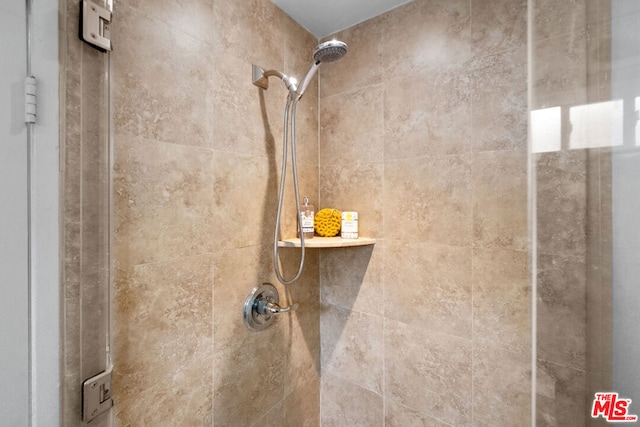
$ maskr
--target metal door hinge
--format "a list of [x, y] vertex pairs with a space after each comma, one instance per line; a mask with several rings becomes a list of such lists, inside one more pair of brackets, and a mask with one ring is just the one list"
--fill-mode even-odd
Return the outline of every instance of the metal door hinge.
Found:
[[32, 76], [25, 77], [25, 123], [35, 123], [37, 118], [37, 83], [36, 78]]
[[112, 51], [109, 26], [112, 18], [112, 12], [107, 9], [97, 5], [89, 0], [82, 0], [80, 17], [81, 39], [102, 51]]
[[83, 384], [83, 411], [82, 416], [84, 422], [89, 422], [102, 413], [108, 410], [113, 406], [112, 391], [112, 369], [108, 370], [86, 380]]

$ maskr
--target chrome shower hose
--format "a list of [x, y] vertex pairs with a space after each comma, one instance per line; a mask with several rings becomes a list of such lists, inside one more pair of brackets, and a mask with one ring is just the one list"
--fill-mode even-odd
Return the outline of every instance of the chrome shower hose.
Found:
[[[301, 212], [297, 171], [295, 136], [295, 116], [298, 99], [293, 99], [290, 93], [287, 99], [284, 116], [283, 155], [279, 191], [277, 215], [274, 235], [273, 248], [273, 260], [274, 270], [277, 278], [283, 285], [288, 285], [298, 280], [302, 273], [305, 259], [305, 241], [301, 221], [299, 220]], [[291, 107], [291, 151], [294, 189], [297, 217], [297, 225], [301, 243], [301, 257], [297, 273], [292, 279], [286, 280], [281, 273], [279, 259], [279, 233], [286, 177], [287, 163], [288, 141], [287, 135], [289, 131], [288, 125], [289, 111]]]

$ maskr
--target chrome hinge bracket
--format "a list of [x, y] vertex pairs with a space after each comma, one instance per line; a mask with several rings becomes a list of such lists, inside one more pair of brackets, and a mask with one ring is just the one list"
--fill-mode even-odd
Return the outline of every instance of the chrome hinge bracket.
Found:
[[25, 123], [36, 123], [37, 115], [37, 82], [36, 78], [32, 76], [25, 77]]
[[82, 408], [83, 408], [82, 418], [84, 422], [90, 422], [99, 415], [108, 410], [113, 406], [112, 391], [112, 370], [110, 369], [86, 380], [83, 384]]
[[80, 17], [81, 39], [102, 51], [111, 51], [112, 47], [110, 39], [110, 34], [109, 25], [112, 19], [112, 12], [107, 9], [97, 5], [89, 0], [82, 0]]

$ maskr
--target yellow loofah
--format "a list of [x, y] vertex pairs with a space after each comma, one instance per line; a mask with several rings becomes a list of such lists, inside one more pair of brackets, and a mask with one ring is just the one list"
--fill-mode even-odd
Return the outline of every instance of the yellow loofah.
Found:
[[340, 232], [341, 226], [341, 211], [331, 208], [324, 208], [317, 212], [314, 218], [314, 229], [319, 236], [326, 237], [334, 237]]

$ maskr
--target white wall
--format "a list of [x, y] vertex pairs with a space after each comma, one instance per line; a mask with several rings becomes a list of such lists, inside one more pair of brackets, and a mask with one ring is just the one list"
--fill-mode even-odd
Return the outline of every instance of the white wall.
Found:
[[[0, 3], [0, 146], [0, 288], [2, 292], [0, 301], [0, 426], [59, 426], [59, 318], [58, 147], [59, 116], [58, 109], [58, 1], [34, 0], [31, 25], [32, 45], [32, 74], [38, 78], [38, 122], [32, 128], [32, 137], [30, 143], [24, 119], [24, 80], [27, 74], [26, 21], [25, 1], [12, 1]], [[31, 222], [28, 211], [28, 176], [31, 176]], [[27, 167], [27, 154], [31, 146], [31, 173]], [[29, 248], [27, 231], [31, 223], [31, 244]], [[29, 249], [31, 253], [31, 269], [29, 270]], [[29, 287], [29, 271], [32, 275]]]
[[28, 280], [27, 195], [27, 133], [24, 121], [24, 78], [26, 74], [26, 23], [24, 2], [13, 2], [0, 3], [0, 98], [0, 288], [2, 292], [0, 299], [0, 410], [2, 417], [1, 426], [28, 426], [29, 402], [28, 390], [29, 378], [28, 372], [29, 366]]
[[59, 368], [60, 352], [60, 320], [59, 225], [59, 62], [58, 51], [58, 0], [32, 0], [32, 50], [31, 55], [32, 73], [38, 80], [38, 121], [33, 127], [32, 192], [32, 289], [33, 293], [32, 310], [32, 387], [33, 425], [38, 427], [59, 426], [60, 391], [60, 372]]

